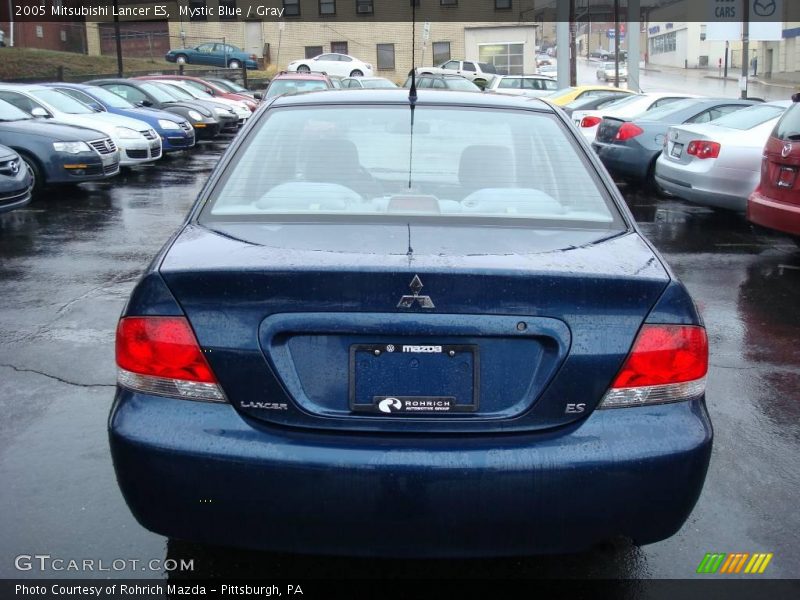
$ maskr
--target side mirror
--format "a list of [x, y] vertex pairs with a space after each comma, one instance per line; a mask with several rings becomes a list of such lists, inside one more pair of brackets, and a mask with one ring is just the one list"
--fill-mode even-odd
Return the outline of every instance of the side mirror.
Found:
[[31, 115], [36, 118], [52, 118], [52, 115], [43, 108], [41, 107], [36, 107], [31, 110]]
[[90, 103], [89, 105], [94, 111], [99, 113], [106, 112], [106, 109], [101, 105], [97, 103]]
[[263, 98], [263, 94], [260, 92], [255, 92], [254, 94], [254, 98], [257, 100], [262, 100]]
[[153, 104], [150, 100], [146, 99], [145, 99], [140, 102], [140, 104], [141, 106], [146, 107], [151, 107], [154, 105]]

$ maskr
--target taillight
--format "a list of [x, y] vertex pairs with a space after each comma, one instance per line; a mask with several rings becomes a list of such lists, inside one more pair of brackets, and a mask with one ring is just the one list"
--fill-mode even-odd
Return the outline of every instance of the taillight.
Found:
[[120, 320], [117, 331], [116, 344], [116, 359], [118, 367], [118, 385], [146, 393], [189, 399], [225, 402], [225, 397], [186, 318], [182, 317], [126, 317]]
[[598, 408], [615, 408], [677, 402], [699, 396], [705, 392], [705, 378], [708, 366], [708, 348], [705, 328], [698, 326], [672, 325], [643, 325], [623, 366]]
[[584, 128], [588, 128], [596, 126], [602, 121], [601, 117], [595, 116], [584, 116], [581, 121], [580, 126]]
[[616, 134], [614, 139], [617, 141], [625, 141], [641, 134], [644, 132], [642, 128], [630, 122], [626, 122], [621, 125]]
[[721, 149], [721, 145], [719, 143], [702, 140], [695, 140], [690, 142], [687, 147], [687, 154], [694, 156], [700, 159], [717, 158], [719, 155]]

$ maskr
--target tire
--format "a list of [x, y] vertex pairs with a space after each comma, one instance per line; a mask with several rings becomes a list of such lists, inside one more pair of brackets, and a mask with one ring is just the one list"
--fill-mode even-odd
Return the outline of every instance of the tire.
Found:
[[240, 61], [233, 59], [228, 62], [228, 67], [232, 69], [240, 69], [241, 65]]
[[41, 169], [39, 166], [37, 161], [31, 157], [25, 154], [19, 153], [21, 158], [31, 172], [33, 179], [32, 196], [38, 194], [43, 188], [45, 184]]
[[176, 63], [182, 65], [187, 64], [188, 60], [186, 56], [182, 54], [180, 54], [176, 56]]
[[310, 73], [310, 69], [308, 65], [302, 64], [297, 67], [297, 72], [300, 73]]
[[362, 71], [358, 69], [354, 69], [350, 74], [350, 77], [361, 77], [363, 76], [363, 72]]

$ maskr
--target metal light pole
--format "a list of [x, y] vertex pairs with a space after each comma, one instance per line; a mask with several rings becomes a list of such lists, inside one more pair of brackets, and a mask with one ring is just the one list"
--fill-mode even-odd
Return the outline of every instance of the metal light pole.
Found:
[[614, 40], [615, 48], [615, 87], [619, 88], [619, 84], [620, 80], [619, 75], [620, 45], [620, 24], [619, 20], [620, 4], [620, 0], [614, 0], [614, 26], [615, 36]]
[[746, 100], [748, 96], [747, 89], [748, 85], [749, 51], [749, 22], [750, 16], [749, 12], [750, 4], [750, 0], [742, 0], [743, 5], [742, 42], [742, 54], [741, 77], [741, 98]]
[[118, 12], [118, 0], [113, 0], [114, 20], [114, 25], [117, 60], [117, 69], [119, 78], [123, 78], [123, 65], [122, 56], [121, 39], [120, 26]]

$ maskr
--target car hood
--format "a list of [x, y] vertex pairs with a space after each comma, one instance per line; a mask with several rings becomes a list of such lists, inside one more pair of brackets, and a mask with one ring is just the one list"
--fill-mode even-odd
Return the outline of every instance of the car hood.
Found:
[[44, 122], [40, 120], [31, 119], [19, 121], [0, 122], [0, 133], [16, 134], [26, 136], [35, 136], [57, 141], [86, 141], [95, 140], [104, 134], [101, 130], [50, 121]]

